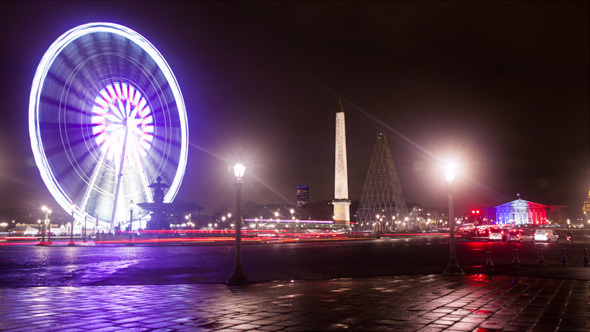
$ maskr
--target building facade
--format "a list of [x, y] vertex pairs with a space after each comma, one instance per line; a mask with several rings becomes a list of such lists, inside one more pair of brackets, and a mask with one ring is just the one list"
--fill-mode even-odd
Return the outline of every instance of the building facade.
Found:
[[521, 225], [532, 224], [534, 225], [547, 223], [547, 217], [548, 207], [549, 206], [524, 200], [519, 197], [518, 199], [495, 207], [496, 221], [497, 224], [508, 224]]

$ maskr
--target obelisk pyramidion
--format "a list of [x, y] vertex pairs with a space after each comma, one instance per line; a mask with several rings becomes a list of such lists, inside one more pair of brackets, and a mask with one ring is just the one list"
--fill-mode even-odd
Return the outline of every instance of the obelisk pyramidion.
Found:
[[350, 206], [351, 202], [348, 198], [348, 188], [347, 165], [346, 143], [345, 124], [345, 116], [341, 102], [339, 99], [339, 110], [336, 114], [335, 159], [335, 197], [332, 203], [334, 206], [334, 218], [335, 226], [341, 228], [350, 229]]

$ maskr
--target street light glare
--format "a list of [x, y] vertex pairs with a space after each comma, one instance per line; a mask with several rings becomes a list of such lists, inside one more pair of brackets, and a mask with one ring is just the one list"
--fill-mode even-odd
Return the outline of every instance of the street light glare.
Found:
[[457, 167], [455, 163], [450, 162], [446, 164], [445, 177], [447, 181], [447, 182], [451, 183], [455, 180], [455, 176]]
[[234, 166], [234, 174], [237, 180], [241, 180], [245, 173], [245, 167], [243, 164], [239, 163], [235, 165]]

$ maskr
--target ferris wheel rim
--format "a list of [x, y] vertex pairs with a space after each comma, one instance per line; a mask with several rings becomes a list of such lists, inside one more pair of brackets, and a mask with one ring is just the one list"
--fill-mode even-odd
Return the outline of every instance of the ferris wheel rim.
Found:
[[[64, 190], [53, 172], [44, 149], [40, 126], [40, 100], [45, 80], [55, 60], [68, 45], [77, 39], [88, 34], [99, 32], [113, 33], [133, 42], [150, 56], [164, 76], [170, 87], [177, 110], [174, 114], [178, 116], [180, 127], [180, 149], [178, 163], [173, 180], [164, 198], [165, 202], [171, 202], [177, 195], [186, 170], [188, 151], [188, 125], [186, 108], [180, 87], [169, 65], [159, 51], [144, 37], [130, 28], [116, 23], [96, 22], [80, 25], [69, 30], [54, 41], [44, 54], [36, 70], [31, 87], [31, 93], [29, 97], [29, 133], [34, 159], [38, 166], [43, 181], [58, 204], [67, 210], [73, 201]], [[80, 219], [85, 213], [80, 207], [76, 207], [75, 212]]]

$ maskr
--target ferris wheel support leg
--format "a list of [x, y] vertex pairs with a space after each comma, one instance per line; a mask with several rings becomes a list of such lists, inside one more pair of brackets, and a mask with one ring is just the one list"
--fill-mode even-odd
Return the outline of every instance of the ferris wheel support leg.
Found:
[[122, 148], [121, 159], [119, 170], [114, 200], [112, 216], [111, 221], [111, 229], [114, 229], [117, 207], [118, 199], [123, 173], [123, 169], [125, 158], [126, 150], [128, 135], [129, 127], [125, 121], [125, 129], [124, 140]]

